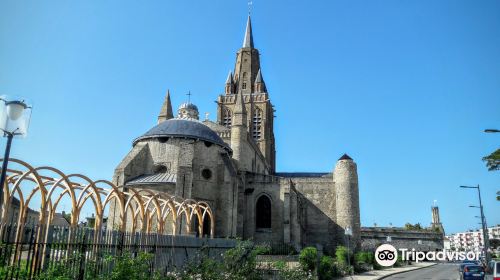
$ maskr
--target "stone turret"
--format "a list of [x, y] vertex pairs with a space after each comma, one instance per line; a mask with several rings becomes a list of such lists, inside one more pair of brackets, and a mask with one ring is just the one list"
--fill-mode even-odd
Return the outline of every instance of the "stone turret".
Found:
[[267, 92], [266, 88], [265, 83], [262, 77], [261, 71], [259, 68], [257, 75], [256, 80], [255, 78], [255, 83], [254, 87], [256, 92], [259, 93], [263, 93]]
[[233, 94], [234, 92], [234, 82], [232, 72], [229, 72], [228, 76], [226, 80], [225, 87], [225, 94]]
[[339, 243], [345, 244], [345, 237], [344, 232], [345, 228], [349, 227], [352, 229], [353, 235], [351, 239], [351, 244], [352, 248], [357, 248], [360, 244], [360, 219], [359, 196], [358, 183], [357, 166], [353, 159], [346, 154], [344, 154], [338, 161], [335, 167], [333, 180], [335, 185], [336, 195], [336, 207], [337, 211], [336, 216], [336, 222], [339, 227], [338, 238]]
[[168, 90], [163, 104], [158, 117], [158, 124], [161, 123], [166, 120], [171, 119], [174, 117], [173, 114], [172, 106], [170, 97], [170, 93], [169, 90]]
[[444, 234], [444, 228], [440, 220], [439, 207], [436, 205], [435, 205], [431, 207], [432, 215], [432, 219], [431, 228], [435, 230], [440, 230], [438, 231]]
[[186, 102], [182, 104], [181, 104], [178, 110], [178, 118], [189, 118], [199, 120], [199, 112], [197, 106], [190, 102]]
[[236, 100], [234, 108], [233, 119], [231, 130], [231, 148], [233, 151], [233, 158], [240, 164], [240, 168], [244, 168], [245, 151], [244, 150], [247, 139], [247, 116], [243, 98], [243, 95], [240, 90], [236, 96]]

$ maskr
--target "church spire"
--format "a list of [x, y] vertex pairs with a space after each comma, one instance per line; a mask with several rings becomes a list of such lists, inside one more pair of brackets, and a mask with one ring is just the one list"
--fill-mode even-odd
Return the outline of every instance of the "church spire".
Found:
[[242, 48], [254, 48], [253, 37], [252, 32], [251, 19], [249, 14], [248, 16], [246, 30]]
[[174, 117], [173, 114], [172, 106], [171, 102], [170, 93], [168, 89], [167, 92], [167, 93], [163, 104], [158, 117], [158, 124], [163, 122]]

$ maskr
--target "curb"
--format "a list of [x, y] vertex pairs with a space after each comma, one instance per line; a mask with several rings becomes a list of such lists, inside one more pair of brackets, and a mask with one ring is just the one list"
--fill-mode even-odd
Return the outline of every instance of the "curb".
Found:
[[384, 279], [388, 277], [404, 273], [418, 270], [431, 267], [437, 265], [437, 263], [435, 263], [433, 264], [428, 266], [422, 267], [417, 268], [409, 270], [396, 272], [394, 273], [382, 276], [379, 278], [373, 279], [375, 280], [379, 280]]

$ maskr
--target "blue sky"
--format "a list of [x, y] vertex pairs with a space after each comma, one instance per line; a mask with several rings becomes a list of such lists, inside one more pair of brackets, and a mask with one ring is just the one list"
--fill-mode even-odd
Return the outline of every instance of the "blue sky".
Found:
[[[458, 189], [459, 185], [481, 184], [487, 218], [490, 225], [500, 223], [500, 203], [494, 200], [496, 191], [500, 190], [500, 172], [488, 172], [480, 158], [499, 147], [500, 135], [482, 133], [485, 128], [500, 128], [500, 1], [263, 1], [255, 0], [252, 14], [255, 44], [261, 53], [262, 69], [272, 101], [277, 109], [275, 125], [278, 171], [331, 171], [337, 159], [346, 151], [358, 163], [362, 225], [402, 225], [407, 222], [429, 224], [431, 217], [430, 207], [434, 199], [438, 201], [446, 231], [453, 232], [477, 227], [476, 212], [466, 206], [477, 202], [474, 191]], [[33, 1], [1, 0], [0, 5], [0, 93], [29, 98], [34, 105], [29, 138], [14, 141], [12, 156], [36, 165], [52, 165], [70, 173], [81, 172], [93, 178], [111, 179], [115, 167], [131, 148], [131, 141], [154, 125], [166, 90], [171, 90], [174, 107], [184, 101], [189, 90], [202, 115], [208, 111], [213, 120], [216, 115], [215, 99], [222, 93], [227, 72], [234, 67], [235, 53], [242, 43], [247, 11], [246, 1]]]

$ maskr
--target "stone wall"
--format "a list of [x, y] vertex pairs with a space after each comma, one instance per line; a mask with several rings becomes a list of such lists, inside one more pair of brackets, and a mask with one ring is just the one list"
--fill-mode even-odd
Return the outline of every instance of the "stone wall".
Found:
[[[381, 244], [389, 243], [397, 248], [407, 248], [411, 250], [412, 248], [423, 251], [430, 251], [441, 250], [444, 248], [443, 235], [439, 232], [423, 230], [418, 231], [412, 230], [407, 230], [403, 228], [366, 227], [361, 228], [361, 250], [373, 251]], [[387, 241], [387, 236], [391, 236], [391, 242]]]
[[335, 188], [331, 175], [322, 177], [294, 177], [290, 179], [296, 192], [296, 199], [295, 206], [291, 210], [293, 216], [297, 216], [297, 222], [293, 224], [292, 230], [295, 242], [299, 242], [303, 246], [311, 246], [322, 245], [325, 251], [332, 252], [336, 245], [336, 235], [338, 227], [335, 221], [336, 217]]

